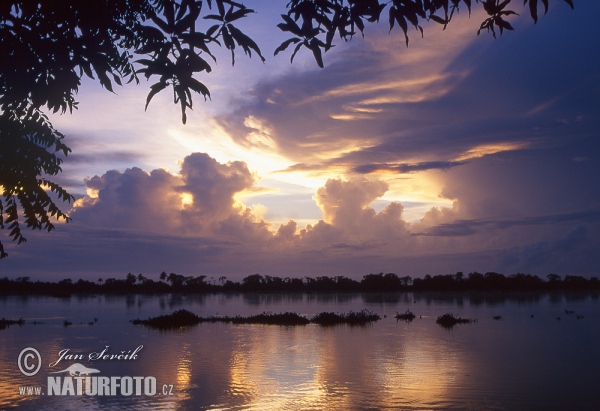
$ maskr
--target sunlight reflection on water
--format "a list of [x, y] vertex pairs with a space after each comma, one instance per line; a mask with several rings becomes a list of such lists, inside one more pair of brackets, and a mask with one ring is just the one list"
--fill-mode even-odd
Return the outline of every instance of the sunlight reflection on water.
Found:
[[[557, 296], [518, 294], [508, 299], [499, 295], [404, 294], [376, 295], [217, 295], [193, 296], [103, 296], [62, 299], [40, 297], [0, 299], [1, 318], [24, 318], [27, 324], [0, 331], [0, 409], [16, 407], [38, 410], [73, 409], [275, 410], [432, 409], [590, 409], [597, 405], [594, 381], [600, 380], [599, 366], [600, 321], [598, 296]], [[173, 396], [19, 396], [18, 386], [40, 385], [45, 389], [50, 364], [64, 348], [85, 355], [108, 346], [110, 351], [130, 350], [140, 345], [145, 346], [136, 361], [96, 361], [83, 364], [99, 369], [104, 376], [156, 376], [159, 391], [164, 384], [173, 386]], [[183, 307], [202, 316], [294, 311], [309, 317], [321, 311], [349, 312], [366, 308], [387, 318], [366, 327], [308, 325], [293, 327], [257, 325], [203, 324], [181, 330], [162, 332], [129, 323], [131, 319], [170, 313]], [[36, 347], [44, 358], [41, 372], [32, 378], [20, 374], [15, 360], [24, 347]], [[437, 316], [449, 312], [480, 321], [445, 330], [434, 322]], [[394, 320], [393, 315], [410, 308], [418, 317], [410, 323]], [[563, 313], [567, 307], [586, 317], [581, 320]], [[492, 315], [503, 315], [500, 321], [493, 320]], [[74, 325], [63, 327], [65, 318]], [[88, 325], [95, 316], [99, 322]], [[61, 366], [74, 363], [64, 360]]]

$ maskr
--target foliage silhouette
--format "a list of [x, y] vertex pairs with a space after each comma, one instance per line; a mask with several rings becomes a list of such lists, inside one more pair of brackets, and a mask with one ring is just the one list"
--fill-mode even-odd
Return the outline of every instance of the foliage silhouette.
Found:
[[[372, 0], [291, 0], [288, 4], [288, 13], [280, 15], [284, 21], [277, 26], [282, 30], [290, 33], [294, 36], [283, 42], [275, 51], [275, 55], [285, 50], [291, 45], [295, 45], [291, 58], [291, 62], [302, 47], [311, 51], [319, 67], [324, 67], [323, 54], [334, 46], [333, 41], [337, 32], [341, 40], [348, 41], [359, 32], [363, 37], [366, 24], [378, 22], [386, 7], [390, 33], [396, 26], [401, 28], [407, 47], [409, 43], [409, 25], [423, 36], [423, 22], [434, 21], [445, 28], [462, 7], [466, 9], [470, 15], [474, 6], [481, 6], [488, 16], [481, 24], [477, 34], [485, 29], [495, 37], [497, 29], [501, 36], [505, 30], [513, 30], [512, 25], [507, 21], [507, 17], [519, 14], [509, 8], [513, 0], [475, 0], [473, 5], [473, 0], [390, 0], [386, 1]], [[538, 15], [538, 3], [541, 1], [544, 7], [544, 12], [548, 12], [549, 0], [525, 0], [524, 5], [528, 4], [531, 17], [537, 23]], [[572, 8], [574, 8], [573, 0], [563, 0]]]
[[[72, 150], [63, 142], [64, 136], [52, 126], [44, 111], [67, 113], [78, 107], [75, 98], [84, 75], [95, 80], [112, 93], [114, 84], [139, 83], [138, 74], [154, 81], [146, 98], [146, 108], [156, 94], [170, 87], [173, 93], [173, 102], [180, 105], [182, 123], [187, 121], [186, 111], [193, 108], [193, 92], [207, 100], [211, 92], [197, 76], [212, 72], [210, 61], [217, 62], [212, 50], [217, 46], [229, 50], [234, 65], [236, 49], [265, 61], [258, 44], [238, 28], [238, 22], [255, 11], [233, 0], [40, 0], [5, 0], [0, 4], [0, 73], [0, 184], [3, 193], [0, 202], [0, 229], [7, 229], [12, 240], [20, 244], [26, 240], [21, 231], [20, 213], [27, 228], [50, 231], [55, 229], [51, 219], [70, 221], [54, 201], [73, 201], [73, 196], [50, 179], [62, 171], [61, 164]], [[489, 17], [479, 27], [494, 34], [513, 29], [506, 18], [517, 13], [509, 9], [512, 0], [436, 0], [290, 0], [278, 28], [293, 35], [275, 50], [275, 55], [294, 44], [291, 61], [302, 47], [310, 50], [319, 66], [324, 67], [323, 54], [333, 47], [336, 33], [346, 42], [358, 32], [364, 34], [365, 24], [378, 22], [383, 11], [387, 9], [390, 30], [400, 26], [408, 46], [408, 27], [413, 26], [423, 35], [422, 21], [433, 21], [446, 27], [462, 6], [470, 13], [474, 5], [481, 5]], [[538, 2], [548, 11], [549, 0], [524, 0], [534, 21], [538, 19]], [[0, 259], [8, 256], [0, 241]], [[563, 0], [573, 8], [573, 0]]]
[[[59, 200], [70, 201], [74, 198], [57, 184], [47, 179], [61, 172], [61, 163], [71, 150], [62, 141], [64, 137], [48, 120], [43, 110], [64, 113], [78, 107], [75, 98], [83, 76], [96, 80], [109, 91], [113, 92], [113, 84], [139, 83], [138, 75], [159, 80], [150, 86], [146, 107], [157, 93], [171, 86], [174, 103], [181, 106], [182, 123], [186, 122], [186, 110], [193, 107], [192, 93], [198, 93], [206, 99], [211, 97], [208, 88], [196, 78], [197, 74], [211, 72], [210, 60], [217, 61], [210, 47], [222, 46], [231, 51], [233, 65], [236, 45], [251, 57], [252, 52], [265, 61], [256, 43], [236, 26], [238, 20], [254, 12], [240, 3], [228, 0], [88, 0], [84, 2], [75, 0], [42, 0], [34, 2], [21, 0], [0, 2], [0, 59], [3, 63], [0, 70], [0, 182], [3, 197], [0, 201], [0, 229], [9, 229], [13, 241], [24, 242], [18, 213], [20, 206], [26, 228], [51, 230], [55, 227], [49, 218], [69, 220], [43, 188], [48, 188]], [[211, 25], [203, 31], [195, 29], [198, 21], [210, 21]], [[8, 256], [0, 241], [0, 259]]]

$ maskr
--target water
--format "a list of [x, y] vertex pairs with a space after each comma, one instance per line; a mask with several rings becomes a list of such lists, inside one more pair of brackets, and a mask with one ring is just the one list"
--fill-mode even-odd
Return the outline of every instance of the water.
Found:
[[[304, 295], [102, 296], [62, 298], [44, 297], [6, 297], [0, 299], [0, 317], [26, 320], [25, 326], [14, 325], [0, 332], [0, 409], [70, 410], [89, 409], [263, 410], [468, 409], [478, 410], [597, 409], [599, 400], [596, 382], [600, 381], [600, 302], [597, 295], [501, 294], [398, 294]], [[163, 332], [131, 324], [129, 320], [171, 313], [183, 307], [201, 316], [220, 315], [253, 315], [264, 311], [279, 312], [293, 311], [308, 317], [323, 311], [345, 312], [366, 309], [382, 315], [382, 320], [366, 327], [306, 325], [293, 327], [254, 325], [202, 324], [182, 330]], [[158, 395], [72, 396], [47, 395], [48, 376], [68, 377], [68, 373], [50, 374], [77, 362], [100, 371], [94, 376], [155, 376]], [[143, 344], [136, 360], [63, 360], [53, 368], [47, 366], [64, 350], [87, 357], [104, 349], [113, 354], [131, 351]], [[29, 378], [20, 372], [17, 363], [20, 352], [29, 346], [39, 350], [43, 363], [39, 373]], [[446, 329], [434, 323], [437, 316], [450, 312], [462, 317], [477, 318], [478, 322]], [[408, 308], [418, 316], [410, 323], [394, 320], [393, 315]], [[19, 386], [40, 386], [44, 395], [19, 395]], [[495, 314], [503, 317], [499, 321], [491, 319]], [[566, 308], [577, 314], [564, 314]], [[74, 323], [65, 328], [64, 320]]]

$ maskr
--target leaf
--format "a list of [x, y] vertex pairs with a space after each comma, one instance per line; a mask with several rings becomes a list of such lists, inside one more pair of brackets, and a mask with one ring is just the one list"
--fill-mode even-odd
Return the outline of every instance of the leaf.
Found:
[[314, 56], [317, 63], [320, 68], [324, 68], [321, 49], [320, 49], [318, 40], [316, 39], [312, 39], [309, 44], [308, 46], [312, 51]]
[[401, 27], [403, 31], [405, 36], [406, 45], [408, 48], [409, 40], [407, 33], [408, 27], [406, 22], [403, 16], [399, 14], [397, 14], [396, 17], [396, 22], [397, 20], [399, 26]]
[[145, 110], [147, 110], [147, 108], [152, 98], [159, 92], [166, 88], [168, 84], [167, 82], [161, 82], [163, 81], [156, 83], [151, 86], [151, 90], [148, 95], [146, 101]]
[[277, 25], [282, 31], [288, 31], [298, 36], [302, 36], [302, 31], [295, 21], [290, 17], [288, 15], [282, 14], [281, 17], [285, 20], [286, 24], [281, 23]]
[[230, 33], [235, 40], [244, 50], [250, 57], [251, 55], [251, 50], [254, 50], [264, 63], [265, 59], [262, 55], [260, 50], [257, 44], [253, 40], [238, 29], [234, 26], [230, 24], [227, 24], [227, 28]]
[[89, 78], [94, 79], [96, 79], [95, 78], [91, 69], [89, 62], [85, 62], [85, 63], [80, 64], [80, 68], [82, 68], [85, 73]]
[[204, 19], [211, 19], [223, 22], [222, 16], [218, 15], [211, 14], [209, 15], [204, 16]]
[[198, 17], [199, 13], [199, 8], [187, 15], [182, 19], [177, 22], [174, 26], [174, 32], [180, 34], [181, 34], [188, 29], [192, 29]]
[[168, 23], [159, 18], [154, 12], [150, 16], [152, 21], [162, 30], [167, 33], [171, 33], [172, 32], [171, 28], [168, 24]]
[[224, 6], [223, 5], [223, 1], [221, 0], [216, 0], [217, 7], [220, 15], [221, 16], [223, 17], [225, 14]]
[[186, 83], [187, 86], [196, 92], [203, 95], [205, 98], [205, 101], [207, 97], [210, 98], [210, 93], [208, 88], [202, 83], [193, 78], [190, 78]]
[[503, 18], [497, 17], [495, 20], [496, 25], [500, 28], [500, 31], [501, 35], [504, 29], [510, 30], [513, 30], [513, 28], [508, 21], [501, 19]]
[[434, 15], [430, 15], [429, 18], [435, 22], [436, 22], [442, 25], [446, 26], [448, 22], [447, 20], [441, 18], [441, 17]]
[[253, 10], [245, 7], [232, 13], [228, 13], [227, 20], [227, 22], [231, 22], [247, 16], [247, 15], [256, 12]]
[[120, 77], [116, 74], [113, 73], [113, 78], [116, 83], [120, 86], [122, 86], [122, 83]]
[[302, 40], [298, 38], [291, 38], [281, 43], [281, 45], [275, 50], [274, 55], [276, 55], [280, 52], [286, 50], [289, 45], [293, 43], [296, 44]]
[[184, 43], [189, 45], [193, 47], [197, 47], [208, 54], [216, 63], [216, 57], [211, 53], [209, 47], [208, 49], [207, 43], [212, 42], [218, 42], [209, 36], [202, 33], [195, 32], [193, 33], [185, 33], [180, 36]]
[[537, 0], [529, 0], [529, 5], [531, 17], [532, 17], [535, 23], [537, 23], [538, 18], [537, 13]]
[[177, 21], [181, 19], [184, 15], [189, 6], [194, 4], [194, 1], [192, 0], [190, 3], [190, 0], [185, 0], [181, 1], [181, 4], [175, 17], [176, 22]]
[[182, 99], [180, 102], [182, 113], [182, 122], [185, 126], [187, 120], [186, 109], [186, 105], [184, 100]]
[[105, 71], [99, 71], [96, 67], [96, 72], [98, 76], [98, 78], [102, 86], [103, 86], [109, 91], [114, 93], [113, 89], [112, 88], [112, 84]]
[[174, 5], [173, 0], [165, 0], [164, 2], [163, 0], [164, 14], [166, 18], [167, 22], [167, 23], [170, 28], [174, 26]]
[[223, 30], [221, 32], [223, 39], [225, 45], [227, 49], [231, 50], [235, 49], [235, 44], [231, 35], [227, 29], [227, 26], [224, 26]]
[[210, 37], [219, 29], [220, 25], [213, 25], [207, 30], [206, 35]]
[[307, 46], [306, 41], [303, 41], [296, 46], [294, 51], [291, 56], [290, 62], [293, 62], [293, 60], [295, 56], [301, 47], [303, 45]]
[[212, 69], [208, 62], [198, 55], [190, 51], [187, 56], [185, 61], [190, 69], [194, 72], [198, 72], [205, 71], [208, 73], [212, 71]]

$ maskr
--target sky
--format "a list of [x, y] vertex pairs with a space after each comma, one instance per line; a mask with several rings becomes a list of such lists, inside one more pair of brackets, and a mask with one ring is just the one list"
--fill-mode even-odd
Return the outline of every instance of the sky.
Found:
[[399, 29], [388, 34], [387, 18], [348, 43], [341, 42], [325, 55], [325, 68], [319, 69], [310, 53], [299, 53], [291, 65], [289, 50], [273, 57], [273, 51], [288, 36], [275, 28], [286, 2], [247, 1], [256, 13], [239, 25], [259, 44], [267, 62], [237, 54], [235, 67], [226, 52], [219, 52], [212, 73], [200, 78], [211, 89], [210, 101], [197, 95], [185, 126], [169, 92], [157, 95], [143, 111], [150, 83], [115, 88], [114, 95], [87, 78], [76, 97], [80, 108], [72, 113], [50, 117], [73, 151], [63, 165], [63, 173], [54, 179], [76, 196], [75, 203], [61, 205], [73, 220], [67, 224], [60, 222], [52, 233], [25, 231], [28, 242], [18, 246], [3, 238], [9, 257], [0, 261], [0, 276], [29, 276], [35, 280], [121, 278], [130, 272], [157, 279], [162, 271], [213, 278], [224, 276], [235, 281], [255, 273], [283, 277], [345, 276], [358, 279], [369, 273], [389, 272], [415, 277], [464, 271], [571, 275], [596, 276], [600, 274], [600, 40], [596, 33], [600, 2], [576, 1], [574, 11], [561, 1], [551, 2], [549, 11], [535, 25], [525, 10], [511, 21], [516, 30], [498, 37], [476, 32], [484, 14], [461, 12], [444, 31], [437, 23], [426, 24], [424, 37], [413, 31], [408, 49]]

